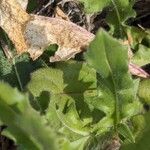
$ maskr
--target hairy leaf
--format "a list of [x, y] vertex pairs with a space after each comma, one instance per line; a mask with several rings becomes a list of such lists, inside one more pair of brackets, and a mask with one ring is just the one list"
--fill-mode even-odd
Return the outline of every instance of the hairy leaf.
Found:
[[[31, 60], [27, 54], [25, 54], [16, 58], [13, 59], [15, 60], [8, 60], [5, 56], [1, 48], [0, 50], [0, 80], [4, 81], [10, 84], [11, 86], [21, 88], [19, 84], [18, 78], [19, 77], [20, 79], [21, 85], [23, 89], [25, 85], [26, 85], [30, 78], [30, 73], [34, 70], [42, 66], [43, 65], [40, 61], [36, 61], [34, 62]], [[17, 74], [18, 76], [17, 78]]]
[[[127, 53], [127, 49], [115, 39], [113, 38], [104, 31], [100, 30], [96, 36], [94, 40], [90, 45], [85, 57], [90, 66], [91, 66], [96, 69], [96, 70], [98, 74], [98, 88], [99, 92], [97, 97], [89, 102], [96, 108], [97, 108], [105, 113], [106, 115], [96, 126], [96, 128], [100, 133], [106, 131], [111, 127], [117, 128], [117, 125], [122, 122], [121, 121], [129, 116], [133, 116], [134, 115], [139, 111], [141, 106], [139, 102], [135, 99], [134, 88], [134, 83], [129, 73], [128, 72], [128, 66], [127, 59], [128, 61]], [[129, 107], [130, 109], [132, 105], [132, 111], [129, 111]]]
[[135, 144], [137, 140], [137, 139], [141, 138], [143, 133], [144, 127], [145, 129], [146, 122], [143, 114], [139, 114], [141, 115], [137, 115], [133, 117], [131, 121], [132, 121], [133, 129], [133, 131], [132, 129], [135, 139]]
[[138, 92], [139, 97], [145, 102], [145, 103], [150, 104], [150, 91], [149, 93], [150, 87], [150, 79], [146, 79], [148, 80], [144, 80], [140, 82], [140, 84]]
[[63, 139], [62, 145], [61, 143], [59, 149], [62, 150], [83, 150], [88, 139], [88, 137], [83, 137], [78, 140], [71, 142], [69, 140], [65, 139]]
[[145, 119], [145, 125], [142, 131], [143, 132], [141, 136], [139, 137], [141, 138], [137, 138], [136, 143], [132, 144], [127, 144], [122, 146], [121, 150], [143, 150], [141, 149], [145, 150], [149, 150], [150, 149], [150, 145], [149, 141], [150, 137], [150, 125], [149, 127], [150, 121], [150, 114], [149, 112], [144, 115]]
[[[28, 85], [28, 90], [35, 96], [39, 96], [42, 91], [46, 91], [50, 92], [50, 102], [53, 107], [51, 108], [54, 108], [59, 119], [65, 127], [69, 128], [72, 131], [78, 134], [84, 135], [88, 135], [90, 132], [90, 128], [86, 125], [91, 122], [92, 122], [92, 112], [88, 105], [86, 104], [85, 100], [92, 97], [96, 94], [96, 76], [95, 71], [91, 69], [84, 64], [75, 62], [72, 62], [68, 63], [59, 63], [56, 67], [56, 69], [48, 68], [50, 69], [42, 69], [37, 71], [33, 73], [31, 82]], [[49, 114], [51, 110], [49, 109], [48, 109], [48, 113], [49, 115], [47, 116], [52, 116]], [[58, 122], [56, 120], [56, 123], [60, 123]]]
[[126, 28], [125, 26], [128, 38], [129, 43], [133, 49], [137, 49], [135, 48], [139, 45], [137, 44], [141, 44], [142, 40], [148, 36], [147, 30], [144, 30], [140, 28], [132, 26], [126, 26]]
[[127, 20], [128, 19], [132, 17], [135, 17], [136, 14], [132, 7], [133, 7], [134, 1], [135, 0], [111, 0], [111, 9], [108, 14], [107, 17], [107, 21], [113, 29], [114, 31], [115, 36], [123, 37], [124, 32], [124, 28], [123, 26]]
[[129, 127], [125, 124], [120, 124], [118, 128], [119, 133], [126, 139], [130, 142], [133, 142], [134, 144], [135, 140], [135, 139]]
[[140, 44], [138, 48], [138, 50], [139, 51], [135, 52], [134, 56], [133, 56], [131, 61], [136, 64], [142, 66], [143, 66], [150, 63], [150, 48], [149, 48], [145, 46]]

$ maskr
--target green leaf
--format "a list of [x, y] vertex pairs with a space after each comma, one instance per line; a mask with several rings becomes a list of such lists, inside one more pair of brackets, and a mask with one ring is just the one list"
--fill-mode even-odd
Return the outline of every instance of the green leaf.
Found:
[[64, 150], [83, 150], [87, 141], [89, 137], [83, 137], [78, 140], [71, 142], [66, 139], [63, 141], [59, 149]]
[[128, 37], [130, 41], [129, 41], [132, 48], [135, 49], [136, 49], [137, 46], [138, 48], [138, 44], [141, 44], [143, 39], [147, 37], [148, 35], [147, 30], [143, 30], [140, 28], [132, 26], [126, 26], [126, 28], [125, 26]]
[[126, 21], [130, 18], [135, 17], [136, 14], [134, 10], [133, 11], [134, 0], [95, 0], [79, 0], [84, 3], [85, 9], [88, 13], [93, 13], [102, 11], [104, 8], [109, 6], [108, 13], [106, 19], [112, 29], [115, 36], [119, 36], [119, 37], [123, 38], [125, 29], [125, 21]]
[[27, 8], [27, 11], [30, 13], [36, 9], [38, 5], [38, 4], [37, 0], [31, 0], [33, 1], [29, 1]]
[[135, 143], [135, 139], [130, 128], [125, 124], [121, 124], [123, 123], [119, 124], [118, 129], [119, 133], [126, 139], [130, 142], [133, 143]]
[[142, 131], [143, 132], [141, 136], [140, 137], [136, 139], [136, 143], [132, 144], [126, 144], [121, 147], [121, 150], [149, 150], [150, 148], [150, 141], [149, 143], [150, 135], [150, 112], [149, 112], [144, 115], [145, 119], [145, 125]]
[[[88, 127], [88, 124], [93, 121], [95, 117], [94, 112], [96, 110], [91, 110], [90, 108], [85, 101], [89, 98], [91, 98], [96, 94], [96, 74], [94, 70], [90, 68], [85, 64], [84, 63], [69, 61], [71, 62], [63, 63], [59, 63], [57, 64], [55, 69], [50, 68], [48, 69], [41, 69], [33, 73], [32, 77], [31, 78], [31, 82], [28, 84], [27, 89], [36, 97], [38, 97], [42, 91], [46, 91], [50, 92], [50, 106], [54, 109], [55, 109], [57, 116], [63, 125], [73, 132], [83, 135], [88, 135], [90, 132], [90, 127]], [[47, 116], [51, 116], [51, 111], [49, 108], [45, 113], [49, 115]], [[57, 122], [59, 127], [59, 120], [58, 122], [56, 118], [56, 124]]]
[[150, 48], [149, 48], [145, 46], [140, 44], [138, 48], [138, 50], [139, 51], [135, 52], [134, 56], [133, 56], [131, 61], [136, 64], [140, 66], [143, 66], [150, 63]]
[[123, 110], [122, 108], [123, 116], [126, 116], [126, 119], [129, 119], [133, 116], [142, 112], [143, 108], [143, 106], [139, 100], [140, 99], [137, 99], [131, 103], [124, 105]]
[[136, 141], [136, 140], [140, 138], [141, 136], [142, 138], [143, 131], [145, 127], [146, 123], [145, 125], [146, 122], [145, 121], [144, 115], [140, 114], [142, 115], [137, 115], [133, 117], [131, 121], [133, 126], [133, 132], [135, 139], [136, 137], [135, 143]]
[[100, 0], [102, 1], [98, 0], [81, 0], [79, 1], [83, 2], [84, 6], [85, 6], [85, 10], [89, 13], [92, 13], [102, 11], [103, 8], [107, 6], [108, 6], [108, 4], [112, 1], [108, 0]]
[[145, 46], [150, 47], [150, 30], [147, 29], [146, 32], [147, 30], [147, 36], [143, 39], [143, 43]]
[[[130, 74], [128, 72], [128, 63], [127, 48], [122, 45], [115, 39], [111, 37], [108, 33], [103, 30], [100, 30], [97, 34], [95, 38], [91, 43], [86, 54], [85, 55], [86, 61], [87, 59], [88, 64], [96, 70], [98, 74], [98, 96], [88, 102], [96, 108], [104, 112], [106, 116], [101, 120], [99, 122], [96, 126], [96, 129], [101, 131], [105, 127], [106, 132], [110, 128], [112, 127], [117, 128], [117, 126], [123, 119], [127, 119], [130, 114], [130, 117], [134, 115], [142, 109], [139, 108], [141, 108], [139, 103], [135, 98], [135, 90], [134, 83], [132, 79]], [[132, 110], [128, 115], [128, 109], [125, 109], [132, 105]]]
[[50, 96], [49, 92], [45, 91], [44, 91], [39, 95], [41, 96], [37, 97], [37, 101], [39, 102], [40, 110], [41, 108], [41, 113], [43, 113], [43, 115], [48, 107], [50, 100]]
[[142, 99], [142, 101], [148, 104], [150, 104], [150, 91], [149, 93], [150, 87], [150, 79], [147, 79], [142, 81], [141, 80], [138, 92], [138, 96]]
[[7, 135], [5, 136], [13, 137], [20, 148], [25, 149], [39, 150], [43, 149], [47, 149], [51, 148], [52, 149], [56, 149], [55, 135], [54, 134], [49, 127], [47, 127], [45, 123], [45, 119], [42, 118], [39, 113], [32, 109], [28, 102], [27, 96], [26, 96], [22, 94], [16, 89], [14, 89], [9, 86], [8, 85], [1, 82], [0, 85], [0, 120], [8, 127], [4, 130], [3, 134]]
[[85, 146], [85, 144], [87, 141], [89, 137], [84, 137], [80, 139], [71, 143], [71, 148], [72, 146], [71, 150], [83, 150]]
[[128, 21], [126, 20], [132, 17], [135, 17], [136, 15], [135, 11], [133, 10], [134, 0], [111, 0], [111, 4], [112, 10], [109, 11], [107, 16], [106, 19], [109, 24], [113, 29], [114, 31], [114, 35], [117, 36], [121, 37], [122, 38], [124, 34], [124, 29], [125, 21]]
[[24, 88], [24, 87], [30, 79], [30, 73], [34, 70], [42, 66], [42, 65], [43, 64], [38, 61], [33, 62], [29, 57], [29, 55], [25, 54], [22, 55], [16, 58], [14, 58], [14, 61], [10, 60], [7, 59], [4, 54], [1, 48], [0, 49], [0, 80], [4, 81], [10, 84], [11, 86], [20, 88], [20, 87], [17, 75], [19, 76], [22, 88]]
[[51, 68], [41, 68], [43, 69], [39, 69], [31, 74], [31, 81], [28, 83], [27, 87], [28, 91], [30, 91], [35, 97], [39, 97], [41, 93], [41, 92], [46, 91], [53, 93], [62, 93], [63, 91], [64, 86], [63, 83], [63, 74], [61, 70], [59, 70]]

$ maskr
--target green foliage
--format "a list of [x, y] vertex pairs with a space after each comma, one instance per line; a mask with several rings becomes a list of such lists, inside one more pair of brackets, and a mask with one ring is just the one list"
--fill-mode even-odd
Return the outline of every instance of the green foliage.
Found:
[[135, 144], [127, 144], [122, 146], [121, 150], [149, 150], [150, 148], [149, 140], [150, 138], [150, 125], [149, 127], [150, 121], [150, 114], [149, 112], [144, 115], [145, 121], [142, 132], [142, 136], [141, 134], [140, 138], [137, 139]]
[[[98, 123], [97, 128], [98, 129], [99, 127], [100, 133], [103, 131], [103, 128], [107, 128], [104, 130], [108, 130], [110, 127], [114, 127], [116, 131], [118, 127], [118, 126], [121, 122], [123, 119], [128, 118], [129, 113], [131, 115], [129, 116], [135, 115], [137, 107], [138, 108], [140, 108], [140, 103], [135, 99], [134, 94], [134, 84], [132, 79], [128, 72], [127, 53], [127, 49], [123, 46], [116, 40], [110, 36], [105, 31], [101, 30], [97, 33], [95, 40], [90, 44], [88, 51], [85, 56], [88, 63], [94, 68], [95, 68], [98, 73], [99, 77], [98, 78], [98, 97], [97, 97], [90, 102], [93, 106], [104, 112], [106, 114], [105, 118]], [[101, 46], [101, 48], [98, 47]], [[108, 43], [109, 40], [109, 45]]]
[[123, 38], [125, 33], [124, 34], [125, 26], [125, 21], [129, 20], [128, 19], [136, 16], [136, 14], [132, 7], [133, 7], [134, 1], [135, 0], [96, 0], [98, 1], [90, 0], [79, 0], [84, 3], [85, 9], [88, 13], [93, 13], [102, 11], [104, 8], [109, 7], [107, 15], [106, 19], [112, 30], [115, 36]]
[[[117, 126], [118, 132], [126, 138], [129, 138], [130, 141], [134, 141], [134, 138], [128, 126], [126, 125], [118, 124], [114, 125], [113, 123], [115, 119], [113, 115], [116, 103], [116, 101], [112, 97], [113, 93], [107, 91], [101, 91], [99, 83], [103, 81], [100, 77], [96, 84], [96, 76], [95, 71], [87, 66], [86, 64], [77, 62], [70, 61], [69, 63], [58, 63], [55, 67], [55, 69], [50, 68], [48, 69], [41, 69], [37, 71], [32, 74], [31, 80], [27, 87], [28, 90], [32, 93], [34, 97], [39, 97], [43, 91], [49, 92], [49, 97], [46, 98], [50, 100], [49, 108], [45, 111], [46, 115], [45, 115], [48, 120], [49, 125], [59, 134], [61, 133], [66, 136], [69, 141], [70, 137], [74, 142], [82, 139], [82, 136], [86, 136], [88, 140], [91, 131], [91, 133], [101, 134], [107, 132], [105, 131], [110, 131], [110, 127]], [[133, 94], [133, 97], [129, 95], [127, 88], [129, 84], [125, 84], [125, 90], [123, 89], [117, 93], [122, 93], [125, 97], [125, 93], [128, 98], [124, 104], [129, 104], [123, 109], [127, 115], [128, 108], [133, 107], [132, 110], [130, 108], [130, 116], [135, 115], [135, 109], [139, 108], [140, 105], [137, 101], [137, 106], [136, 103], [131, 103], [134, 99], [134, 93], [130, 92], [133, 90], [133, 84], [131, 78], [127, 72], [127, 68], [125, 72], [126, 72], [129, 77], [125, 82], [129, 80], [132, 84], [129, 88], [130, 93]], [[103, 35], [105, 40], [113, 40], [108, 49], [116, 44], [119, 44], [119, 49], [121, 45], [115, 40], [103, 31], [99, 34], [105, 34], [107, 35]], [[103, 75], [104, 80], [103, 87], [107, 87], [107, 84], [113, 88], [112, 74], [110, 78]], [[98, 65], [99, 73], [101, 72], [102, 67], [109, 70], [108, 77], [110, 72], [110, 71], [103, 61]], [[102, 37], [97, 36], [95, 40], [98, 45], [100, 44], [104, 47], [103, 52], [104, 54], [106, 44], [96, 40]], [[89, 48], [91, 53], [96, 49], [90, 48], [94, 45], [92, 42]], [[87, 60], [90, 61], [90, 59], [97, 60], [97, 58], [92, 59], [88, 51], [88, 56]], [[107, 97], [103, 101], [101, 95], [105, 94]], [[122, 74], [119, 77], [115, 78], [121, 81]], [[94, 56], [99, 56], [99, 50], [94, 52], [98, 54]], [[126, 60], [121, 64], [127, 66]], [[112, 62], [114, 69], [116, 63]], [[122, 48], [125, 55], [126, 49]], [[106, 113], [106, 117], [103, 118], [104, 114], [102, 112]], [[71, 133], [75, 135], [74, 137], [71, 137]], [[116, 52], [119, 52], [115, 46]], [[111, 95], [106, 95], [106, 92], [107, 92]], [[98, 120], [98, 115], [101, 116]], [[98, 83], [98, 92], [97, 89], [97, 85]], [[38, 101], [38, 107], [40, 104]], [[65, 134], [67, 130], [68, 134]], [[127, 103], [129, 100], [130, 104]], [[94, 113], [96, 110], [97, 114]], [[106, 72], [104, 70], [104, 75]], [[121, 94], [119, 95], [121, 99]], [[123, 113], [120, 115], [123, 116]], [[107, 83], [105, 86], [105, 82]], [[117, 109], [118, 113], [120, 113]]]
[[150, 46], [148, 44], [149, 39], [148, 41], [149, 34], [148, 30], [140, 29], [142, 28], [133, 27], [133, 26], [131, 27], [127, 26], [126, 29], [127, 34], [129, 39], [130, 45], [133, 50], [134, 54], [131, 60], [134, 63], [140, 66], [143, 66], [149, 63], [150, 61]]
[[134, 116], [132, 119], [133, 130], [132, 128], [132, 130], [134, 134], [135, 138], [135, 144], [138, 138], [139, 139], [141, 136], [142, 138], [143, 131], [146, 125], [145, 119], [143, 114], [139, 114], [141, 115]]
[[37, 68], [41, 67], [42, 65], [43, 64], [39, 61], [37, 61], [33, 62], [29, 57], [27, 54], [25, 54], [16, 58], [13, 58], [13, 60], [8, 60], [5, 56], [2, 49], [0, 49], [0, 80], [8, 82], [8, 83], [14, 87], [18, 87], [21, 88], [19, 84], [20, 84], [18, 80], [18, 75], [21, 83], [21, 86], [24, 87], [27, 83], [29, 80], [29, 76], [31, 72]]
[[132, 59], [132, 62], [138, 65], [143, 66], [149, 63], [150, 63], [150, 48], [140, 44], [138, 47], [138, 51], [136, 52], [135, 53]]
[[[149, 142], [150, 134], [150, 125], [149, 112], [144, 111], [143, 103], [149, 106], [150, 102], [150, 93], [149, 95], [150, 80], [133, 79], [129, 72], [128, 65], [129, 65], [128, 50], [129, 48], [133, 50], [133, 55], [131, 62], [142, 66], [149, 63], [150, 53], [150, 36], [149, 31], [137, 27], [129, 26], [129, 19], [135, 17], [136, 13], [133, 9], [134, 0], [79, 0], [84, 4], [86, 12], [91, 13], [96, 13], [105, 9], [107, 10], [106, 20], [110, 27], [109, 33], [115, 37], [110, 36], [107, 32], [102, 29], [98, 31], [94, 40], [89, 45], [88, 50], [85, 54], [85, 61], [72, 61], [55, 63], [51, 65], [49, 62], [49, 56], [53, 55], [58, 48], [55, 44], [49, 46], [38, 60], [32, 61], [27, 54], [22, 55], [8, 60], [6, 57], [2, 48], [0, 50], [0, 126], [7, 126], [2, 131], [2, 135], [11, 139], [18, 145], [17, 149], [46, 150], [53, 150], [57, 149], [62, 150], [91, 150], [100, 149], [102, 150], [111, 148], [116, 144], [113, 142], [120, 142], [122, 150], [139, 149], [150, 150]], [[32, 12], [37, 6], [37, 0], [29, 1], [27, 11]], [[13, 46], [5, 33], [0, 31], [0, 36], [13, 50]], [[128, 40], [129, 44], [128, 47], [122, 44]], [[17, 88], [28, 93], [24, 94], [18, 91]], [[9, 85], [3, 82], [9, 83]]]
[[28, 91], [35, 97], [37, 106], [41, 106], [37, 98], [43, 92], [50, 93], [46, 100], [49, 101], [50, 99], [50, 103], [48, 107], [45, 111], [45, 118], [47, 118], [47, 122], [52, 129], [59, 134], [61, 134], [66, 138], [61, 147], [63, 149], [83, 149], [83, 147], [90, 135], [90, 128], [89, 123], [101, 117], [96, 114], [96, 109], [90, 109], [88, 105], [86, 104], [85, 100], [93, 97], [96, 93], [95, 88], [96, 90], [96, 75], [95, 71], [88, 67], [86, 64], [78, 62], [71, 61], [68, 63], [58, 63], [55, 69], [51, 68], [43, 69], [38, 70], [32, 74], [31, 80], [27, 87]]
[[131, 129], [129, 128], [130, 127], [125, 124], [121, 124], [118, 126], [118, 130], [121, 135], [127, 140], [132, 143], [136, 142], [135, 141], [135, 139], [132, 132], [131, 133]]
[[147, 37], [148, 35], [147, 30], [142, 29], [137, 27], [131, 26], [126, 26], [126, 30], [128, 37], [130, 40], [131, 47], [134, 49], [138, 49], [135, 47], [138, 47], [139, 44], [142, 44], [143, 39]]
[[98, 0], [81, 0], [79, 1], [83, 2], [84, 5], [87, 12], [89, 13], [98, 12], [102, 10], [102, 9], [110, 4], [111, 0], [100, 0], [102, 1]]
[[150, 91], [149, 93], [150, 87], [150, 80], [149, 79], [141, 81], [139, 88], [138, 94], [139, 96], [142, 100], [144, 102], [150, 105]]
[[[25, 123], [22, 126], [22, 123], [17, 124], [17, 128], [21, 130], [18, 135], [14, 129], [16, 129], [15, 122], [11, 123], [2, 115], [1, 119], [4, 124], [8, 125], [7, 131], [4, 131], [5, 135], [16, 141], [20, 145], [34, 146], [38, 148], [48, 146], [44, 138], [48, 138], [46, 134], [44, 135], [46, 128], [48, 128], [57, 135], [55, 139], [58, 143], [58, 149], [83, 149], [86, 143], [91, 143], [92, 138], [106, 134], [106, 132], [112, 133], [112, 136], [117, 133], [129, 141], [134, 143], [134, 136], [132, 133], [130, 126], [128, 126], [128, 122], [132, 116], [138, 114], [141, 110], [141, 105], [136, 96], [137, 90], [137, 82], [133, 81], [128, 71], [127, 52], [127, 48], [115, 39], [102, 30], [100, 30], [93, 41], [90, 45], [88, 51], [85, 55], [86, 60], [91, 67], [89, 67], [86, 63], [73, 61], [62, 63], [57, 63], [54, 68], [46, 67], [48, 68], [39, 69], [31, 74], [31, 80], [25, 89], [29, 92], [30, 100], [30, 106], [27, 98], [23, 101], [25, 104], [18, 103], [25, 109], [20, 108], [20, 113], [14, 112], [13, 117], [19, 116], [19, 123], [23, 119]], [[45, 123], [45, 125], [39, 125], [40, 129], [34, 128], [34, 124], [41, 119], [40, 123]], [[43, 134], [39, 137], [43, 138], [43, 142], [40, 138], [34, 137], [36, 129], [39, 135]], [[33, 142], [27, 137], [33, 135]], [[6, 102], [6, 108], [12, 107]], [[20, 142], [19, 135], [24, 136]], [[14, 90], [10, 88], [7, 93], [12, 90]], [[11, 97], [17, 98], [13, 94]], [[24, 133], [24, 128], [28, 131]], [[24, 109], [29, 111], [25, 113]], [[102, 49], [98, 49], [100, 45]], [[8, 111], [3, 109], [0, 111], [4, 111]], [[39, 111], [38, 114], [35, 110]], [[6, 98], [8, 99], [10, 95]]]
[[27, 11], [31, 13], [34, 9], [36, 9], [38, 5], [37, 0], [32, 0], [30, 1], [29, 2], [27, 7]]
[[30, 149], [34, 150], [47, 149], [51, 148], [52, 149], [56, 149], [56, 145], [54, 139], [54, 134], [51, 130], [51, 129], [46, 126], [45, 121], [29, 104], [27, 97], [19, 92], [17, 89], [14, 89], [9, 86], [8, 85], [1, 82], [0, 85], [0, 119], [7, 127], [2, 133], [7, 136], [8, 135], [14, 139], [15, 139], [16, 144], [18, 144], [21, 149]]
[[128, 19], [136, 16], [136, 14], [132, 7], [133, 7], [134, 1], [135, 0], [111, 0], [112, 4], [111, 3], [112, 9], [108, 14], [106, 19], [113, 31], [114, 35], [120, 38], [123, 38], [125, 34], [126, 34], [124, 30], [125, 30], [125, 21], [129, 20]]
[[[56, 112], [60, 121], [67, 127], [74, 132], [78, 134], [84, 135], [88, 135], [90, 131], [88, 127], [87, 126], [92, 120], [91, 116], [92, 112], [91, 112], [89, 107], [85, 102], [86, 98], [89, 98], [95, 95], [96, 82], [96, 75], [94, 70], [92, 70], [84, 64], [82, 63], [71, 62], [69, 63], [62, 63], [57, 65], [55, 69], [50, 68], [48, 69], [43, 69], [39, 70], [32, 75], [32, 79], [30, 83], [28, 85], [28, 89], [35, 97], [39, 96], [42, 91], [46, 91], [50, 93], [50, 101], [51, 105], [55, 105], [52, 103], [55, 103], [56, 107]], [[52, 111], [48, 109], [48, 115], [51, 115], [49, 111]]]

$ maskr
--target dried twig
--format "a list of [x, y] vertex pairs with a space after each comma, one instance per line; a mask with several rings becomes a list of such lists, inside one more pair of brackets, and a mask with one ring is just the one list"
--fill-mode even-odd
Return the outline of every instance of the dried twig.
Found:
[[13, 56], [11, 52], [8, 47], [8, 44], [7, 46], [1, 38], [0, 39], [0, 44], [6, 57], [8, 60], [12, 60], [13, 58]]
[[40, 14], [48, 7], [55, 1], [53, 0], [49, 0], [49, 2], [45, 5], [43, 7], [40, 11], [35, 14], [39, 15]]

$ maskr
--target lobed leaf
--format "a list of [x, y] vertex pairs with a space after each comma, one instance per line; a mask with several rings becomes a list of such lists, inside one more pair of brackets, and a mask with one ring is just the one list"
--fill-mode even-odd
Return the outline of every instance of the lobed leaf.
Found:
[[50, 106], [48, 106], [52, 109], [47, 108], [49, 109], [46, 111], [47, 116], [51, 116], [51, 112], [55, 114], [57, 119], [58, 118], [55, 123], [59, 126], [59, 122], [58, 120], [60, 120], [63, 125], [73, 132], [74, 132], [80, 135], [89, 135], [90, 133], [90, 128], [88, 124], [93, 121], [92, 115], [92, 111], [88, 105], [85, 103], [86, 99], [91, 98], [96, 94], [96, 75], [95, 71], [90, 68], [83, 63], [78, 62], [72, 62], [72, 61], [68, 63], [58, 63], [56, 67], [56, 69], [48, 68], [50, 69], [41, 69], [33, 73], [31, 80], [32, 81], [28, 84], [27, 88], [35, 97], [39, 96], [42, 91], [46, 91], [50, 93]]

